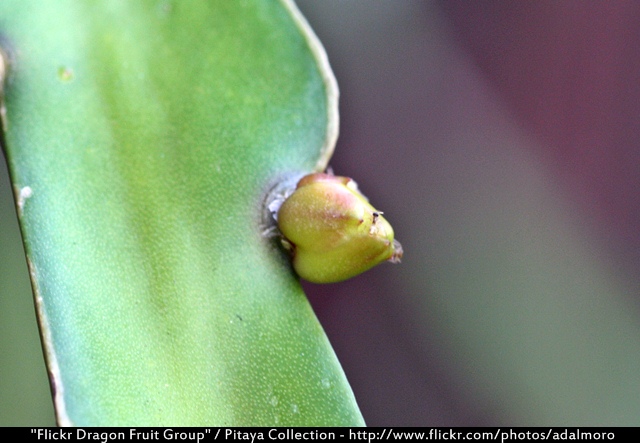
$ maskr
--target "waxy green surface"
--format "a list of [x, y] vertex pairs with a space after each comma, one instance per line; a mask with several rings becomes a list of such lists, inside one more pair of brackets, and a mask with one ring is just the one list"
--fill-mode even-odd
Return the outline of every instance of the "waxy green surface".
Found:
[[267, 191], [284, 176], [322, 169], [337, 135], [336, 91], [322, 53], [286, 1], [143, 1], [17, 0], [0, 2], [0, 41], [10, 63], [4, 89], [4, 139], [39, 312], [59, 423], [86, 426], [111, 425], [149, 426], [154, 425], [362, 425], [362, 418], [341, 368], [286, 258], [273, 241], [262, 236], [262, 204]]

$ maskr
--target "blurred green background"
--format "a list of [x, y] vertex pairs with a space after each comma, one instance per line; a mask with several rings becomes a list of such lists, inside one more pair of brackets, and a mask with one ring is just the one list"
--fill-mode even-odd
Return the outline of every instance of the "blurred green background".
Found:
[[38, 332], [29, 278], [9, 180], [3, 155], [0, 167], [0, 426], [50, 426], [55, 424], [51, 397]]
[[[637, 135], [640, 130], [640, 44], [640, 5], [630, 2], [472, 2], [299, 0], [298, 4], [325, 45], [341, 89], [341, 134], [332, 165], [337, 174], [352, 176], [394, 227], [405, 248], [405, 260], [400, 266], [384, 265], [342, 284], [305, 287], [344, 367], [369, 426], [439, 426], [508, 425], [537, 426], [640, 425], [640, 152]], [[0, 425], [45, 425], [54, 423], [28, 281], [5, 165], [0, 166]]]

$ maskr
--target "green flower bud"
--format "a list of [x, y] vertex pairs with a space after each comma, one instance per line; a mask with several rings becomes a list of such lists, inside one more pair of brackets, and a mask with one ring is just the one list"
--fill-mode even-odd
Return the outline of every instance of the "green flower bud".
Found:
[[295, 191], [282, 203], [277, 216], [279, 229], [291, 247], [293, 255], [293, 266], [297, 273], [306, 280], [317, 283], [328, 283], [341, 281], [357, 275], [384, 261], [399, 262], [402, 255], [402, 249], [399, 242], [395, 241], [392, 227], [358, 190], [355, 182], [349, 178], [320, 173], [315, 173], [303, 177], [298, 183]]

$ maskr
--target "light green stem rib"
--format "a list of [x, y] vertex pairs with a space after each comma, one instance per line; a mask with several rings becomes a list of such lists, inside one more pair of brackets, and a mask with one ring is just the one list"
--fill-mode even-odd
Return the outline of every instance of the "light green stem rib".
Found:
[[266, 192], [281, 178], [325, 167], [337, 136], [337, 88], [322, 49], [291, 1], [140, 1], [22, 0], [0, 2], [0, 38], [10, 64], [5, 87], [4, 139], [26, 246], [60, 425], [107, 425], [164, 426], [191, 425], [359, 425], [364, 424], [345, 376], [284, 255], [273, 241], [261, 236], [261, 206]]

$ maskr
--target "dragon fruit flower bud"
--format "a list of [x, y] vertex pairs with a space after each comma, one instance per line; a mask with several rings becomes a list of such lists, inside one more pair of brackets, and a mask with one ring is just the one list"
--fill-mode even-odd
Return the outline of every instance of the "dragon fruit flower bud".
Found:
[[278, 226], [293, 254], [293, 266], [300, 277], [311, 282], [320, 283], [328, 283], [341, 281], [357, 275], [384, 261], [399, 262], [402, 255], [400, 243], [394, 240], [394, 231], [381, 212], [376, 210], [358, 190], [356, 183], [350, 178], [321, 173], [315, 173], [303, 177], [298, 183], [295, 191], [282, 203], [277, 216]]

